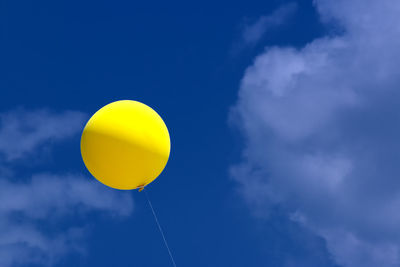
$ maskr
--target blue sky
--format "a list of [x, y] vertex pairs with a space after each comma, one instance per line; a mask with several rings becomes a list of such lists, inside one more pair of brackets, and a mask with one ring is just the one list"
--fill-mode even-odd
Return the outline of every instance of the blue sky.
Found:
[[88, 118], [101, 107], [115, 100], [127, 99], [138, 100], [154, 108], [163, 118], [170, 131], [172, 146], [171, 156], [165, 171], [148, 189], [178, 266], [363, 267], [400, 265], [400, 246], [398, 206], [400, 202], [398, 151], [399, 121], [400, 49], [399, 3], [395, 0], [326, 0], [217, 2], [213, 1], [131, 3], [119, 1], [6, 1], [1, 2], [0, 15], [0, 104], [0, 266], [98, 266], [170, 266], [169, 259], [143, 194], [138, 192], [124, 192], [107, 188], [91, 177], [82, 162], [79, 149], [80, 134]]

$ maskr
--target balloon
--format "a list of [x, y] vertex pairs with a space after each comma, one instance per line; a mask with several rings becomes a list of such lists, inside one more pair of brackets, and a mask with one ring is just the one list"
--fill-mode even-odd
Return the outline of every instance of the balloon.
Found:
[[168, 160], [170, 152], [170, 139], [167, 127], [160, 116], [152, 109], [146, 105], [136, 101], [126, 100], [122, 100], [108, 104], [96, 112], [87, 123], [83, 131], [81, 139], [81, 154], [84, 162], [88, 170], [97, 180], [110, 187], [123, 190], [142, 188], [150, 183], [158, 177], [163, 170]]

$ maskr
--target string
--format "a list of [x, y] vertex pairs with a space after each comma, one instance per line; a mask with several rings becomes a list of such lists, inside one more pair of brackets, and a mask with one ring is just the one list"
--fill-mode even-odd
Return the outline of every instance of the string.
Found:
[[155, 212], [152, 204], [150, 200], [146, 189], [143, 186], [143, 190], [145, 194], [146, 198], [151, 209], [152, 213], [154, 217], [160, 233], [162, 237], [166, 248], [170, 257], [172, 263], [174, 267], [176, 267], [176, 264], [174, 260], [173, 256], [169, 247], [163, 231], [161, 227]]

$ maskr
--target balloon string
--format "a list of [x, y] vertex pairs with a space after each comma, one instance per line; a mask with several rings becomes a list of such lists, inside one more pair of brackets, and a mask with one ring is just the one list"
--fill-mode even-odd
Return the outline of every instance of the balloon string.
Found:
[[176, 264], [173, 257], [170, 249], [167, 242], [163, 231], [161, 227], [155, 212], [151, 202], [148, 195], [147, 190], [146, 191], [144, 187], [143, 190], [145, 194], [146, 198], [151, 209], [152, 213], [154, 217], [160, 233], [162, 237], [166, 248], [171, 259], [171, 261], [174, 267], [176, 267]]

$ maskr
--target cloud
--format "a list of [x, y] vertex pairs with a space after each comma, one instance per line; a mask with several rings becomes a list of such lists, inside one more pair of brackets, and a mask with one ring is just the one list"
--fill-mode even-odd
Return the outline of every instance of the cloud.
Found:
[[[5, 180], [0, 180], [0, 214], [20, 213], [32, 219], [41, 219], [58, 218], [64, 216], [71, 215], [75, 212], [79, 212], [83, 213], [93, 210], [102, 210], [112, 213], [117, 216], [125, 216], [129, 215], [132, 209], [132, 204], [129, 197], [125, 192], [121, 192], [114, 190], [110, 190], [93, 179], [86, 178], [79, 174], [71, 175], [36, 174], [27, 183], [15, 183]], [[128, 205], [120, 205], [120, 203], [125, 203]], [[80, 209], [75, 210], [76, 206]]]
[[19, 266], [25, 264], [38, 264], [46, 266], [52, 266], [58, 261], [60, 257], [67, 255], [68, 252], [73, 251], [81, 253], [84, 253], [84, 249], [81, 244], [81, 240], [84, 235], [84, 228], [71, 228], [54, 236], [49, 236], [44, 234], [38, 230], [38, 226], [33, 224], [25, 223], [6, 222], [3, 218], [0, 224], [2, 231], [0, 235], [1, 239], [0, 244], [0, 262], [1, 266]]
[[231, 111], [231, 122], [240, 129], [245, 141], [242, 162], [231, 168], [232, 177], [243, 187], [242, 191], [246, 200], [258, 216], [268, 216], [268, 207], [278, 204], [290, 210], [289, 216], [325, 239], [328, 248], [339, 265], [352, 267], [359, 266], [400, 266], [400, 236], [398, 232], [400, 217], [397, 212], [400, 202], [400, 166], [397, 161], [400, 157], [399, 127], [400, 101], [400, 25], [398, 21], [400, 2], [393, 0], [374, 1], [370, 0], [315, 0], [315, 5], [323, 21], [341, 29], [341, 35], [318, 38], [300, 49], [288, 47], [267, 47], [246, 71], [241, 83], [238, 102]]
[[133, 202], [130, 193], [108, 189], [94, 180], [78, 174], [52, 173], [40, 173], [34, 174], [29, 177], [17, 177], [14, 170], [10, 169], [9, 164], [23, 158], [28, 159], [34, 155], [45, 145], [51, 145], [53, 140], [58, 141], [66, 140], [73, 137], [82, 130], [86, 115], [80, 112], [72, 111], [58, 113], [48, 110], [15, 110], [0, 114], [1, 123], [0, 134], [0, 151], [4, 156], [0, 164], [0, 229], [0, 266], [9, 267], [24, 264], [38, 264], [46, 266], [52, 266], [59, 260], [73, 251], [81, 253], [85, 252], [84, 240], [88, 233], [87, 225], [81, 220], [93, 213], [100, 213], [113, 218], [122, 218], [130, 215], [133, 209]]
[[268, 15], [264, 15], [260, 17], [254, 22], [250, 24], [245, 25], [242, 34], [242, 40], [245, 45], [253, 45], [259, 41], [270, 29], [283, 25], [288, 19], [296, 11], [297, 7], [296, 3], [289, 3], [281, 6], [275, 10], [275, 11]]
[[48, 224], [56, 224], [68, 218], [75, 217], [83, 217], [94, 212], [102, 212], [114, 217], [121, 216], [127, 216], [132, 212], [133, 204], [130, 195], [126, 192], [119, 192], [115, 190], [109, 190], [100, 184], [79, 175], [61, 175], [41, 174], [35, 176], [28, 182], [22, 184], [1, 180], [0, 185], [0, 225], [2, 230], [0, 234], [0, 249], [4, 255], [0, 255], [0, 266], [13, 266], [13, 264], [32, 263], [39, 263], [51, 266], [60, 258], [72, 250], [80, 252], [85, 251], [81, 241], [85, 236], [85, 225], [71, 225], [58, 230], [52, 235], [47, 234], [39, 227]]
[[82, 130], [82, 126], [87, 117], [84, 113], [76, 111], [65, 111], [60, 113], [56, 113], [49, 110], [43, 109], [30, 112], [23, 109], [18, 109], [0, 114], [0, 153], [9, 161], [23, 158], [29, 156], [40, 146], [56, 141], [61, 141], [71, 137]]

